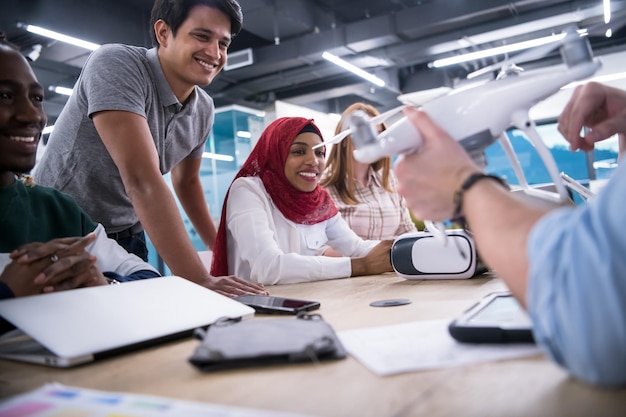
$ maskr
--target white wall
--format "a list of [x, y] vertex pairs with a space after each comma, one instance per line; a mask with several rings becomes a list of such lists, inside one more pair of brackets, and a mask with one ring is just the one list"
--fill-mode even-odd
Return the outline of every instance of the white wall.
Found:
[[268, 114], [266, 117], [266, 122], [267, 124], [276, 119], [282, 117], [303, 117], [313, 119], [324, 137], [325, 142], [333, 138], [338, 119], [333, 117], [328, 114], [306, 108], [301, 106], [295, 105], [281, 101], [276, 101], [275, 106], [275, 116]]

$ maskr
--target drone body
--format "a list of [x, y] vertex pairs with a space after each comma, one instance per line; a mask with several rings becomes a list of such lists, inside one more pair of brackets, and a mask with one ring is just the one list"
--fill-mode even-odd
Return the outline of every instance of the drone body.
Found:
[[[539, 195], [557, 203], [562, 203], [569, 199], [553, 158], [537, 133], [528, 112], [534, 105], [558, 92], [560, 88], [572, 82], [590, 77], [601, 67], [600, 62], [594, 59], [587, 39], [572, 29], [559, 37], [559, 41], [542, 49], [542, 54], [559, 47], [565, 65], [563, 69], [531, 75], [523, 75], [518, 71], [508, 72], [512, 74], [483, 84], [458, 90], [452, 90], [422, 104], [420, 108], [459, 142], [476, 162], [484, 167], [484, 150], [499, 138], [512, 164], [522, 187], [529, 194]], [[355, 112], [352, 116], [350, 129], [355, 147], [354, 158], [364, 163], [372, 163], [384, 157], [419, 151], [422, 141], [421, 135], [405, 116], [378, 135], [371, 125], [381, 122], [381, 116], [368, 120], [364, 114]], [[505, 132], [510, 126], [515, 126], [526, 134], [537, 150], [555, 184], [558, 194], [537, 192], [528, 186], [519, 163]], [[507, 68], [515, 65], [505, 61], [502, 66]], [[341, 132], [345, 137], [348, 132]], [[405, 98], [404, 102], [412, 100]], [[386, 113], [393, 114], [394, 110]]]
[[[507, 129], [513, 125], [525, 131], [529, 122], [528, 112], [534, 105], [558, 92], [560, 88], [574, 81], [586, 78], [594, 74], [600, 67], [599, 61], [591, 60], [560, 71], [535, 75], [507, 77], [474, 87], [452, 92], [429, 101], [420, 107], [424, 111], [440, 125], [471, 154], [482, 151], [491, 144]], [[356, 113], [353, 117], [353, 139], [355, 143], [354, 158], [365, 163], [371, 163], [383, 157], [418, 151], [422, 141], [420, 134], [406, 118], [401, 119], [377, 136], [360, 135], [356, 132], [368, 132], [360, 126], [364, 123], [357, 118], [363, 117]]]

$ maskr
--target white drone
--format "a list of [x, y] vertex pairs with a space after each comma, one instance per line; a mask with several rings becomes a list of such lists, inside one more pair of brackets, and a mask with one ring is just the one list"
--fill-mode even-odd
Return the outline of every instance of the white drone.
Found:
[[[484, 166], [484, 150], [499, 138], [503, 148], [512, 164], [522, 189], [527, 195], [536, 196], [561, 205], [570, 199], [552, 155], [537, 133], [534, 122], [529, 118], [529, 111], [534, 105], [558, 92], [560, 88], [574, 81], [586, 79], [595, 73], [602, 65], [593, 57], [588, 39], [579, 35], [576, 30], [572, 29], [565, 32], [552, 43], [529, 51], [526, 55], [522, 53], [510, 60], [484, 68], [472, 75], [478, 75], [501, 68], [511, 68], [511, 61], [528, 61], [531, 54], [538, 58], [559, 47], [566, 69], [531, 75], [522, 75], [518, 69], [514, 71], [515, 75], [500, 77], [493, 81], [466, 88], [453, 90], [444, 88], [433, 92], [434, 98], [430, 99], [420, 96], [420, 102], [415, 102], [414, 95], [408, 94], [398, 98], [404, 105], [369, 119], [365, 113], [357, 111], [350, 116], [350, 127], [319, 147], [337, 143], [351, 134], [355, 147], [354, 156], [359, 162], [372, 163], [384, 157], [419, 151], [422, 141], [421, 135], [407, 118], [403, 117], [379, 134], [374, 127], [398, 112], [407, 104], [419, 107], [461, 144], [473, 158]], [[505, 131], [513, 125], [524, 132], [536, 148], [556, 187], [556, 192], [534, 189], [529, 186], [517, 157]], [[445, 238], [444, 225], [426, 221], [427, 226], [432, 233]]]

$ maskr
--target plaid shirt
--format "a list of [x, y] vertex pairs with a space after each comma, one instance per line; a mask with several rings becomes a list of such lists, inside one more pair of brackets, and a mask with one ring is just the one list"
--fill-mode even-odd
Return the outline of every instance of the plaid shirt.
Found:
[[384, 240], [393, 239], [404, 233], [418, 231], [412, 221], [405, 200], [395, 191], [397, 181], [392, 171], [390, 175], [390, 184], [393, 192], [386, 191], [382, 185], [382, 175], [370, 168], [368, 175], [368, 183], [365, 187], [356, 181], [355, 196], [360, 203], [356, 205], [345, 204], [338, 195], [334, 187], [326, 188], [342, 216], [354, 232], [363, 239], [370, 240]]

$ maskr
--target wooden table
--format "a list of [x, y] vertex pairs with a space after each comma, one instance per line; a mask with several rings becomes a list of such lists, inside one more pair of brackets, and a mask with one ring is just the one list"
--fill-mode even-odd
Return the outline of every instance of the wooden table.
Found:
[[[105, 360], [73, 369], [55, 369], [9, 361], [0, 361], [0, 398], [29, 391], [49, 382], [100, 390], [130, 392], [227, 405], [294, 412], [322, 417], [461, 416], [626, 416], [626, 390], [604, 390], [590, 387], [571, 378], [562, 370], [542, 356], [479, 364], [469, 366], [378, 377], [353, 358], [330, 362], [201, 373], [187, 362], [198, 341], [187, 339]], [[490, 276], [461, 280], [408, 281], [391, 274], [386, 275], [269, 287], [273, 295], [317, 300], [321, 302], [320, 313], [337, 331], [434, 319], [452, 319], [487, 293], [506, 289], [500, 280]], [[410, 298], [411, 304], [398, 307], [376, 308], [368, 306], [371, 301], [390, 298]]]

